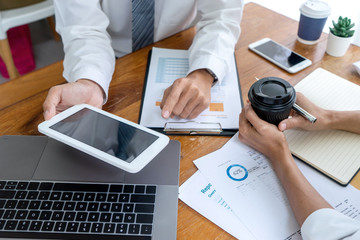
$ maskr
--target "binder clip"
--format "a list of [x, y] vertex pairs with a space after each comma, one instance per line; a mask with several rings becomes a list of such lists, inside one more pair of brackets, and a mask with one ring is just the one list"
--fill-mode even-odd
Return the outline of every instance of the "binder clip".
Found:
[[222, 127], [220, 123], [210, 122], [201, 122], [191, 121], [188, 121], [184, 122], [166, 122], [164, 126], [164, 130], [163, 131], [167, 133], [182, 134], [196, 135], [197, 134], [219, 134], [223, 131]]

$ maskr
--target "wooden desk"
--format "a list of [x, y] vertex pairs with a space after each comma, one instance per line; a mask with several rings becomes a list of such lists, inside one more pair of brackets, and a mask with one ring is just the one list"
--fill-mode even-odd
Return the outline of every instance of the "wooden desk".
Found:
[[[319, 43], [312, 46], [303, 45], [296, 41], [298, 22], [250, 2], [245, 7], [242, 23], [242, 31], [240, 40], [236, 47], [237, 64], [241, 85], [243, 99], [247, 100], [247, 93], [251, 85], [255, 81], [255, 77], [277, 76], [286, 79], [294, 85], [315, 69], [321, 67], [342, 77], [360, 85], [360, 77], [352, 67], [352, 63], [358, 60], [360, 53], [360, 48], [356, 46], [351, 46], [346, 55], [341, 58], [335, 58], [325, 54], [326, 41], [327, 35], [323, 34]], [[51, 86], [66, 82], [62, 77], [62, 61], [49, 66], [4, 84], [0, 85], [0, 135], [39, 135], [37, 125], [43, 121], [42, 104]], [[146, 66], [147, 54], [151, 46], [117, 60], [116, 68], [109, 92], [109, 102], [104, 106], [105, 110], [137, 123], [139, 115], [140, 103]], [[258, 56], [248, 50], [247, 45], [264, 37], [269, 37], [312, 60], [313, 65], [299, 73], [294, 75], [289, 74]], [[170, 138], [181, 142], [181, 156], [180, 185], [197, 170], [192, 161], [220, 148], [228, 141], [230, 137], [186, 136], [172, 136]], [[230, 235], [203, 217], [179, 200], [178, 229], [178, 239], [234, 239]], [[190, 29], [152, 45], [157, 47], [186, 49], [190, 46], [195, 33], [195, 29]], [[360, 189], [360, 173], [351, 183]]]

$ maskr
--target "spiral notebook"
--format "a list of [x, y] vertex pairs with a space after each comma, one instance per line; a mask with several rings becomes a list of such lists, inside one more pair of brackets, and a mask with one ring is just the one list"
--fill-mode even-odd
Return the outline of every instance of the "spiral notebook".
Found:
[[[313, 132], [296, 129], [285, 131], [291, 153], [340, 184], [346, 186], [360, 169], [360, 135], [344, 131], [336, 130], [319, 131]], [[313, 102], [322, 108], [336, 110], [360, 110], [360, 86], [353, 83], [321, 68], [318, 68], [306, 77], [295, 86], [296, 91], [302, 93]]]

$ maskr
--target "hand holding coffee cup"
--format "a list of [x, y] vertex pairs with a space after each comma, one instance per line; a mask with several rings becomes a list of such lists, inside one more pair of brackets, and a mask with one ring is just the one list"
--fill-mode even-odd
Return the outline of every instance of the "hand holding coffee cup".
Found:
[[295, 104], [296, 98], [296, 92], [294, 88], [286, 81], [280, 78], [274, 77], [267, 77], [259, 80], [252, 85], [248, 93], [248, 97], [251, 104], [254, 110], [259, 117], [264, 120], [277, 126], [282, 120], [287, 119], [290, 114], [291, 109], [293, 109], [313, 123], [316, 121], [316, 118], [297, 105]]

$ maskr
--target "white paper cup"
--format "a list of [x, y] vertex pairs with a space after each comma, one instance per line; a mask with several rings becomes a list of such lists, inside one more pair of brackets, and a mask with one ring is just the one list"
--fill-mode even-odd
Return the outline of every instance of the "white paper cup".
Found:
[[317, 0], [309, 0], [301, 5], [300, 10], [300, 18], [298, 32], [298, 40], [303, 43], [308, 45], [314, 44], [318, 41], [320, 37], [327, 19], [331, 12], [330, 6], [325, 2]]

